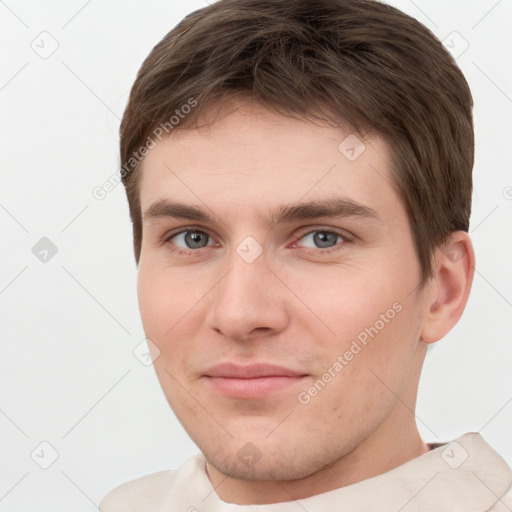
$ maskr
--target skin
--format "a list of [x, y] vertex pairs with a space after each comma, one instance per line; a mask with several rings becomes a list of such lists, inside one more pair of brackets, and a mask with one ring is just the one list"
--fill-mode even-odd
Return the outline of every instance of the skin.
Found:
[[[142, 213], [162, 199], [195, 205], [214, 215], [214, 223], [161, 216], [144, 218], [142, 247], [138, 272], [139, 306], [146, 334], [157, 349], [154, 367], [171, 408], [207, 460], [207, 473], [221, 500], [239, 504], [275, 503], [312, 496], [378, 475], [425, 453], [428, 449], [418, 433], [414, 414], [418, 384], [427, 346], [443, 337], [458, 321], [466, 303], [473, 279], [474, 253], [467, 233], [454, 232], [446, 247], [435, 252], [435, 276], [420, 288], [420, 268], [406, 211], [391, 183], [390, 152], [384, 140], [375, 135], [364, 140], [365, 151], [352, 162], [337, 147], [352, 131], [282, 116], [256, 104], [242, 103], [223, 108], [215, 123], [206, 129], [180, 129], [150, 151], [143, 162], [140, 192]], [[300, 371], [307, 376], [283, 390], [259, 399], [233, 398], [214, 391], [203, 372], [212, 365], [227, 360], [244, 365], [256, 362], [273, 363]], [[337, 194], [375, 210], [380, 218], [326, 217], [273, 224], [267, 217], [267, 211], [282, 204], [322, 200]], [[314, 385], [359, 336], [397, 302], [402, 308], [355, 356], [305, 405], [297, 396]], [[254, 238], [264, 251], [249, 264], [235, 250], [248, 235]], [[205, 247], [190, 246], [183, 230], [201, 230]], [[316, 236], [327, 230], [340, 232], [321, 247]], [[250, 462], [239, 455], [241, 449], [254, 455]]]

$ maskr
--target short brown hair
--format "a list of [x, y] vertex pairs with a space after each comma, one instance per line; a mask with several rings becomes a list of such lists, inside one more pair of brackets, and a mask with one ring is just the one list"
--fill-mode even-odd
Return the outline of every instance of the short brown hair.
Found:
[[166, 134], [197, 122], [208, 107], [236, 97], [247, 96], [286, 115], [347, 123], [360, 134], [374, 132], [386, 139], [392, 154], [392, 179], [409, 217], [424, 283], [433, 275], [432, 257], [435, 248], [446, 241], [452, 231], [468, 231], [471, 206], [474, 141], [471, 92], [462, 73], [442, 44], [425, 26], [397, 9], [373, 0], [221, 0], [188, 15], [154, 47], [138, 72], [121, 124], [120, 135], [121, 176], [127, 192], [133, 228], [135, 256], [138, 264], [142, 240], [142, 224], [138, 185], [142, 159], [140, 150], [165, 128]]

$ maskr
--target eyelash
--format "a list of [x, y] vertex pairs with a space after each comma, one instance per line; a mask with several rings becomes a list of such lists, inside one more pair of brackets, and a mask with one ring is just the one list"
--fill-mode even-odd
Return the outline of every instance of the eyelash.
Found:
[[[331, 229], [325, 229], [318, 228], [314, 229], [311, 229], [300, 234], [298, 240], [302, 239], [306, 236], [316, 232], [323, 233], [333, 234], [342, 238], [342, 242], [338, 242], [335, 246], [323, 249], [321, 248], [314, 249], [310, 248], [301, 248], [305, 253], [311, 255], [327, 255], [344, 249], [345, 244], [353, 242], [353, 238], [345, 233]], [[209, 237], [212, 238], [206, 231], [193, 227], [189, 227], [170, 234], [164, 238], [164, 244], [171, 244], [171, 239], [178, 235], [192, 231], [196, 231], [200, 233], [203, 233]], [[190, 256], [194, 253], [196, 253], [201, 249], [185, 249], [174, 246], [175, 248], [171, 249], [172, 252], [178, 255]], [[205, 247], [210, 249], [212, 247]]]

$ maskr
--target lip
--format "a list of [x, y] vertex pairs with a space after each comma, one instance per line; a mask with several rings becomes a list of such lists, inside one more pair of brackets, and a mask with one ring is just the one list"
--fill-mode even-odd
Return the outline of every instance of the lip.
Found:
[[308, 375], [285, 367], [270, 364], [260, 363], [248, 365], [239, 365], [232, 363], [221, 363], [210, 368], [206, 371], [204, 376], [216, 392], [229, 396], [237, 398], [262, 398], [276, 392], [281, 391], [298, 382]]
[[235, 363], [227, 362], [214, 365], [205, 371], [205, 375], [211, 377], [220, 377], [229, 378], [248, 379], [279, 376], [290, 377], [296, 377], [303, 376], [306, 374], [288, 368], [272, 364], [262, 363], [256, 363], [248, 365], [239, 365]]

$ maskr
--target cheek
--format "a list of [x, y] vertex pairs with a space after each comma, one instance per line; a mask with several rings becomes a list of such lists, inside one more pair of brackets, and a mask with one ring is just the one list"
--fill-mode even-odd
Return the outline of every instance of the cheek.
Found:
[[196, 415], [193, 404], [188, 404], [186, 395], [181, 395], [179, 382], [183, 381], [182, 372], [186, 365], [187, 358], [193, 351], [190, 341], [191, 333], [185, 331], [195, 324], [193, 304], [199, 299], [192, 296], [195, 286], [176, 270], [165, 269], [141, 258], [138, 271], [137, 288], [140, 313], [146, 337], [155, 344], [159, 351], [158, 357], [152, 362], [156, 373], [171, 407], [177, 410], [182, 406], [189, 409], [188, 415]]
[[[375, 265], [376, 270], [372, 272], [364, 269], [332, 267], [316, 274], [304, 272], [296, 283], [299, 296], [307, 297], [307, 304], [311, 311], [304, 315], [295, 314], [295, 320], [314, 342], [309, 348], [318, 358], [317, 378], [328, 372], [337, 376], [332, 379], [331, 391], [338, 387], [343, 393], [344, 399], [350, 401], [368, 400], [368, 393], [375, 393], [377, 387], [385, 394], [385, 387], [379, 378], [392, 389], [396, 389], [404, 378], [414, 355], [420, 331], [420, 304], [411, 292], [416, 275], [412, 271], [408, 277], [403, 271], [399, 279], [391, 263], [388, 267]], [[324, 380], [329, 380], [333, 375], [326, 374]]]
[[[298, 398], [300, 404], [297, 411], [303, 415], [325, 425], [336, 425], [349, 435], [350, 432], [368, 433], [384, 419], [401, 393], [414, 357], [415, 345], [414, 341], [415, 329], [410, 323], [408, 307], [402, 304], [403, 308], [386, 325], [376, 321], [374, 312], [353, 312], [352, 316], [344, 315], [345, 324], [340, 321], [337, 325], [341, 334], [332, 345], [320, 348], [322, 364], [314, 378]], [[381, 311], [377, 306], [375, 312]]]
[[194, 316], [194, 305], [200, 300], [202, 292], [196, 282], [191, 282], [190, 277], [183, 272], [162, 268], [143, 262], [139, 267], [137, 283], [138, 300], [141, 317], [147, 337], [154, 338], [155, 342], [173, 338], [173, 334], [178, 330], [182, 330], [184, 325], [188, 325], [189, 317]]
[[165, 330], [170, 328], [172, 319], [168, 315], [169, 307], [173, 304], [168, 302], [173, 298], [169, 293], [162, 297], [162, 293], [167, 289], [165, 279], [161, 279], [157, 272], [149, 268], [149, 265], [140, 264], [138, 273], [137, 284], [137, 288], [139, 308], [146, 335], [151, 339], [158, 339]]
[[[390, 324], [396, 324], [395, 320], [400, 314], [397, 310], [402, 309], [407, 295], [403, 292], [407, 287], [402, 281], [388, 278], [391, 273], [380, 268], [380, 273], [368, 271], [369, 263], [365, 266], [361, 265], [335, 266], [305, 270], [293, 276], [289, 275], [287, 279], [299, 299], [304, 303], [296, 302], [294, 320], [311, 332], [315, 330], [320, 334], [319, 341], [328, 345], [335, 345], [337, 349], [342, 349], [345, 344], [359, 336], [363, 342], [368, 335], [367, 329], [374, 331], [375, 323], [378, 331], [389, 330]], [[303, 314], [304, 305], [308, 307]]]

